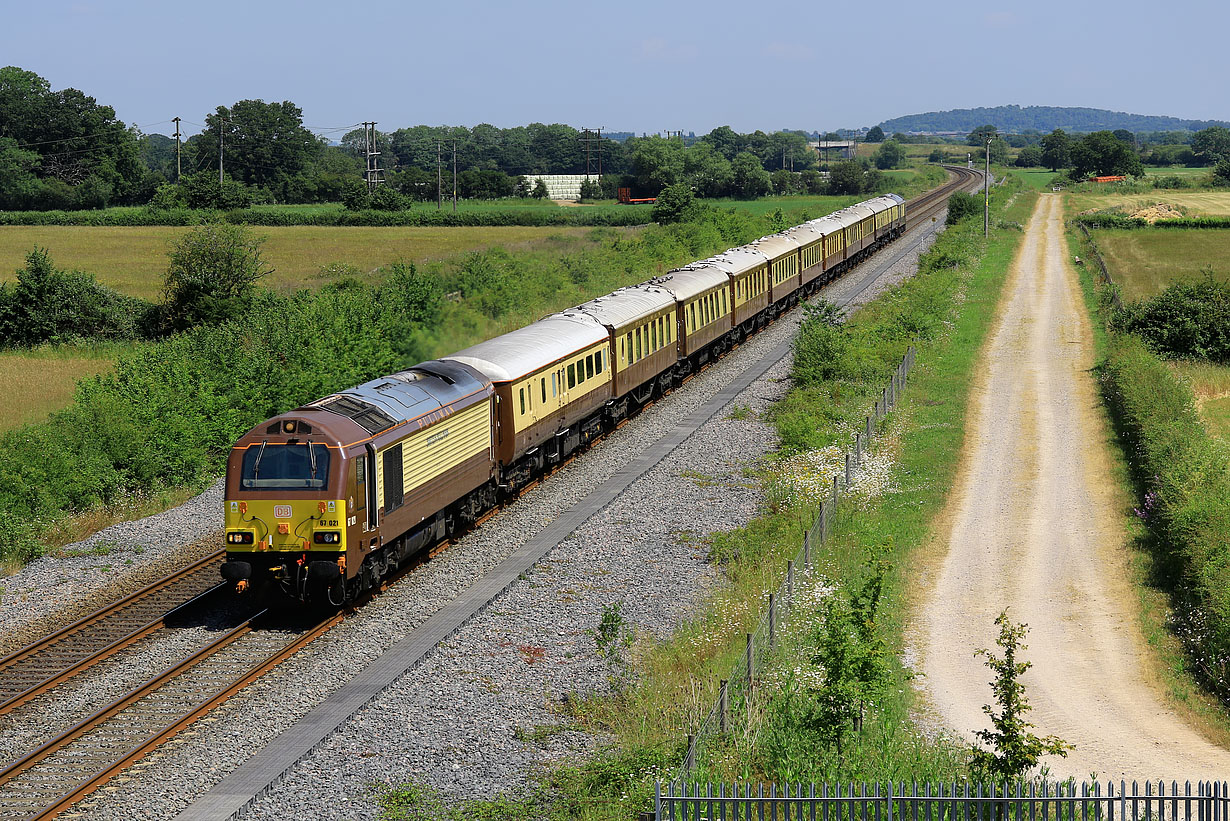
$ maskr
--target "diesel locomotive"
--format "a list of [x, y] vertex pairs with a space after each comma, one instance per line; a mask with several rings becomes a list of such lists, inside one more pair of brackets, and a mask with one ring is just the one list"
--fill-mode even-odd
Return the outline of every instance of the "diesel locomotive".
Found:
[[355, 599], [415, 554], [445, 539], [624, 419], [628, 415], [817, 290], [905, 229], [906, 203], [895, 194], [866, 201], [590, 301], [449, 355], [323, 398], [259, 424], [235, 443], [228, 458], [225, 491], [225, 561], [221, 574], [240, 590], [275, 583], [294, 598], [340, 605]]

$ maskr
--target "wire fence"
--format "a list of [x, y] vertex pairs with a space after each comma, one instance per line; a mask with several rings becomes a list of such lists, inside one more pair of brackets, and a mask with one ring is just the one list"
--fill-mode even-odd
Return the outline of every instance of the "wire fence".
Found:
[[[1098, 246], [1087, 226], [1081, 220], [1076, 220], [1076, 224], [1081, 231], [1096, 263], [1102, 282], [1115, 286], [1115, 283], [1108, 269]], [[1111, 287], [1110, 292], [1110, 298], [1114, 309], [1122, 308], [1121, 296], [1118, 287]]]
[[689, 735], [685, 758], [670, 780], [671, 789], [681, 790], [711, 746], [728, 735], [731, 728], [731, 716], [748, 709], [756, 698], [757, 676], [765, 670], [770, 655], [777, 645], [781, 629], [794, 607], [798, 582], [811, 574], [813, 549], [823, 544], [832, 536], [837, 507], [843, 493], [852, 486], [865, 454], [869, 452], [873, 439], [880, 432], [880, 423], [895, 406], [906, 385], [916, 354], [915, 348], [910, 346], [877, 399], [872, 414], [865, 417], [863, 429], [855, 434], [854, 448], [845, 452], [843, 473], [832, 475], [830, 497], [820, 503], [817, 514], [803, 537], [802, 544], [795, 557], [787, 562], [784, 580], [778, 588], [768, 596], [768, 606], [753, 631], [746, 634], [744, 653], [720, 682], [717, 698], [695, 731]]
[[1071, 780], [1062, 782], [1019, 782], [999, 784], [942, 783], [938, 784], [814, 784], [767, 785], [711, 784], [660, 784], [655, 799], [655, 821], [884, 821], [1229, 821], [1230, 791], [1226, 781], [1185, 782], [1182, 787], [1176, 782], [1146, 781], [1142, 787], [1138, 782], [1077, 783]]

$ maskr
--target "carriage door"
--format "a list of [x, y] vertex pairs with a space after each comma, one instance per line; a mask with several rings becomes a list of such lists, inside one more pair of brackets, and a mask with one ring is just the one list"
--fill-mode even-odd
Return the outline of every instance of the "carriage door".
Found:
[[360, 489], [355, 490], [357, 494], [361, 492], [366, 504], [367, 515], [364, 527], [368, 530], [375, 529], [378, 523], [377, 518], [376, 482], [374, 481], [375, 453], [373, 446], [369, 444], [366, 448], [365, 456], [359, 463], [360, 478], [363, 483]]

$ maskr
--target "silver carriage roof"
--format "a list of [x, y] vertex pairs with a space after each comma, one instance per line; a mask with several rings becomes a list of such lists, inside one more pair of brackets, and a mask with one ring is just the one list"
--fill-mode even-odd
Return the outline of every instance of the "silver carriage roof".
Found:
[[626, 326], [674, 305], [675, 297], [652, 282], [621, 288], [615, 291], [564, 311], [559, 315], [569, 317], [588, 317], [604, 326], [616, 329]]
[[698, 295], [730, 282], [727, 272], [705, 262], [692, 264], [683, 268], [673, 270], [651, 281], [654, 284], [672, 293], [679, 302], [684, 302]]
[[444, 361], [455, 361], [472, 367], [494, 382], [507, 382], [521, 378], [579, 351], [608, 339], [608, 331], [592, 317], [587, 315], [554, 314], [527, 326], [482, 342], [458, 352], [441, 358]]

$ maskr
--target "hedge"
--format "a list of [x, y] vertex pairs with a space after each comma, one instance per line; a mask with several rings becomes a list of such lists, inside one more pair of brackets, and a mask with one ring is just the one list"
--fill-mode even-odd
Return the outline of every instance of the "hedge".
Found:
[[1127, 334], [1115, 334], [1101, 375], [1103, 391], [1128, 449], [1131, 468], [1146, 493], [1138, 513], [1154, 534], [1161, 562], [1171, 582], [1175, 603], [1175, 625], [1189, 650], [1195, 669], [1220, 698], [1230, 701], [1230, 538], [1230, 444], [1209, 435], [1201, 422], [1190, 387], [1178, 380], [1169, 367], [1138, 338]]

